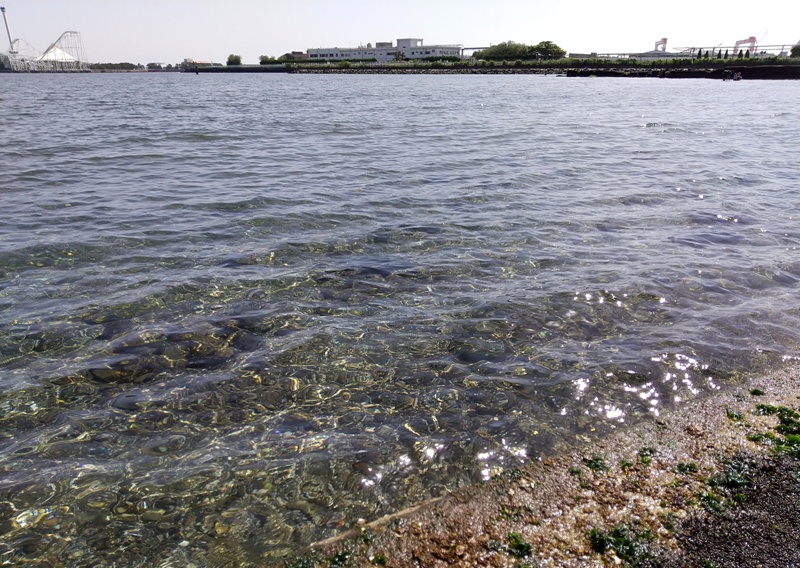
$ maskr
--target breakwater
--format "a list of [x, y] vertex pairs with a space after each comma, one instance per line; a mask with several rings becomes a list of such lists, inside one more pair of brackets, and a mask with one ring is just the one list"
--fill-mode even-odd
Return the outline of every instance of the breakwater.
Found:
[[710, 69], [702, 68], [639, 68], [635, 67], [629, 68], [577, 68], [565, 70], [568, 77], [651, 77], [674, 78], [696, 78], [723, 79], [726, 72], [741, 73], [743, 79], [754, 80], [800, 80], [800, 66], [786, 65], [765, 65], [763, 66], [734, 66]]
[[754, 80], [800, 80], [800, 65], [732, 65], [725, 67], [706, 67], [608, 66], [545, 67], [517, 66], [510, 64], [506, 66], [492, 65], [458, 66], [408, 66], [386, 65], [353, 66], [334, 65], [322, 66], [316, 65], [212, 66], [186, 70], [192, 73], [253, 73], [367, 75], [371, 74], [408, 75], [564, 75], [568, 77], [638, 77], [723, 79], [725, 72], [741, 73], [743, 79]]

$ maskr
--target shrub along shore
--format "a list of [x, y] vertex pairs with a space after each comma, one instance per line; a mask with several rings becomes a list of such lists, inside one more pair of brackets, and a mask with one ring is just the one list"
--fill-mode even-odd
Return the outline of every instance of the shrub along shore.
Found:
[[343, 566], [436, 567], [454, 566], [523, 567], [697, 566], [701, 567], [748, 566], [768, 568], [800, 565], [800, 401], [800, 364], [754, 378], [699, 399], [566, 453], [545, 458], [525, 469], [508, 471], [490, 481], [375, 521], [362, 521], [343, 534], [315, 545], [284, 562], [286, 568]]
[[186, 73], [278, 73], [301, 74], [522, 74], [565, 75], [571, 77], [652, 77], [675, 78], [703, 78], [722, 79], [726, 71], [740, 72], [743, 79], [800, 79], [800, 58], [775, 58], [757, 59], [681, 59], [665, 61], [639, 61], [627, 59], [611, 60], [588, 59], [584, 60], [565, 59], [550, 61], [475, 61], [395, 62], [384, 64], [345, 61], [333, 63], [299, 62], [274, 63], [261, 65], [217, 65], [183, 69]]

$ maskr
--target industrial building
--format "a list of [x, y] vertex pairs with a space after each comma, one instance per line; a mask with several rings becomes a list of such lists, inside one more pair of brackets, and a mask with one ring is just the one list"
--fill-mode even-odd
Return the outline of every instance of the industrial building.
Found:
[[369, 44], [355, 48], [340, 48], [336, 47], [308, 49], [306, 53], [309, 60], [344, 61], [344, 60], [375, 59], [379, 64], [400, 59], [406, 59], [410, 60], [434, 57], [461, 57], [463, 46], [459, 44], [424, 45], [423, 39], [415, 38], [402, 38], [397, 40], [397, 45], [393, 45], [392, 42], [377, 42], [374, 46]]

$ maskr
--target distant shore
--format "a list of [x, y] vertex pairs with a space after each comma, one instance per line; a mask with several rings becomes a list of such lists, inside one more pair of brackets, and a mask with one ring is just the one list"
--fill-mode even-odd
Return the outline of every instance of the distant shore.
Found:
[[723, 79], [725, 71], [740, 72], [744, 80], [800, 80], [800, 64], [732, 64], [725, 66], [704, 67], [688, 66], [662, 66], [639, 65], [635, 66], [605, 65], [588, 66], [578, 65], [573, 67], [553, 66], [499, 65], [441, 66], [359, 65], [305, 65], [301, 64], [271, 65], [211, 66], [183, 70], [186, 73], [275, 73], [298, 74], [421, 74], [444, 75], [463, 74], [498, 75], [521, 74], [554, 75], [573, 77], [619, 77], [696, 78]]
[[[786, 59], [771, 58], [764, 60], [719, 60], [707, 61], [691, 59], [668, 61], [579, 60], [536, 61], [423, 62], [363, 63], [345, 61], [324, 63], [301, 61], [291, 61], [261, 65], [224, 65], [218, 64], [168, 69], [98, 67], [81, 71], [91, 73], [150, 73], [179, 72], [193, 74], [240, 74], [264, 73], [271, 74], [420, 74], [441, 75], [513, 75], [526, 74], [574, 77], [637, 77], [660, 78], [694, 78], [723, 79], [726, 73], [740, 73], [743, 80], [800, 80], [800, 59]], [[0, 65], [0, 72], [18, 73], [6, 67]], [[24, 73], [38, 73], [36, 70]]]

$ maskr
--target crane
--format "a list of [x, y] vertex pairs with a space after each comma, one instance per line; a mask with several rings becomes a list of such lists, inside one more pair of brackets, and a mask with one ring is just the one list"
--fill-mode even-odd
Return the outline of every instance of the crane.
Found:
[[733, 53], [734, 57], [738, 54], [740, 45], [749, 44], [747, 51], [749, 52], [750, 56], [754, 55], [756, 40], [755, 35], [748, 38], [741, 40], [735, 42]]

